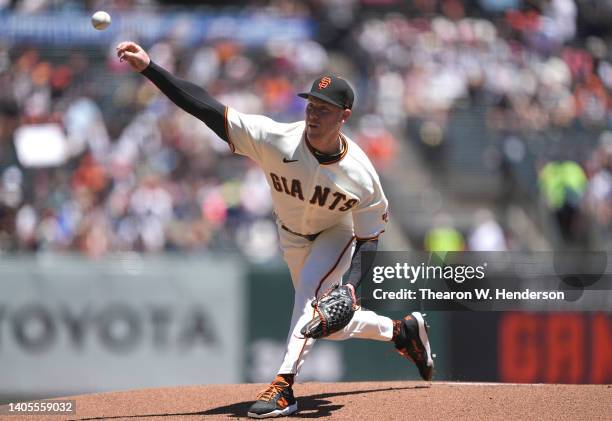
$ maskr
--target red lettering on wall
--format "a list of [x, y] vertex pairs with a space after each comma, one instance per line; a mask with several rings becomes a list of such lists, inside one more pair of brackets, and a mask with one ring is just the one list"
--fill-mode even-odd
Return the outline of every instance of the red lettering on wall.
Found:
[[574, 314], [556, 314], [548, 316], [545, 336], [546, 334], [546, 368], [544, 380], [548, 383], [576, 383], [580, 382], [584, 370], [583, 365], [585, 357], [584, 352], [584, 332], [582, 316]]
[[592, 330], [591, 371], [590, 369], [589, 383], [605, 384], [612, 381], [612, 324], [609, 316], [602, 314], [598, 314], [593, 317], [591, 322]]
[[500, 317], [498, 336], [498, 358], [499, 380], [505, 382], [587, 383], [604, 384], [612, 382], [612, 314], [601, 313], [590, 316], [579, 313], [527, 314], [518, 313], [506, 313]]
[[538, 374], [539, 359], [538, 352], [538, 330], [539, 318], [533, 315], [518, 313], [511, 313], [503, 316], [500, 323], [499, 340], [499, 353], [500, 351], [499, 366], [500, 376], [502, 381], [519, 383], [532, 382], [537, 378]]

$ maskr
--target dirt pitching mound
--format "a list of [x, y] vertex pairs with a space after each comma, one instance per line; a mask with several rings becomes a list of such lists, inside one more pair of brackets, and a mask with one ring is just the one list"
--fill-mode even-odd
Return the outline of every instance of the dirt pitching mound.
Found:
[[[501, 420], [612, 420], [612, 385], [566, 385], [424, 382], [356, 382], [352, 383], [303, 383], [295, 385], [294, 390], [298, 400], [299, 412], [290, 418], [368, 419], [385, 420], [472, 420], [476, 419]], [[256, 384], [216, 385], [164, 388], [94, 394], [70, 397], [76, 400], [76, 414], [59, 416], [1, 416], [12, 421], [50, 419], [65, 420], [155, 420], [159, 421], [209, 419], [246, 418], [246, 413], [255, 396], [266, 385]]]

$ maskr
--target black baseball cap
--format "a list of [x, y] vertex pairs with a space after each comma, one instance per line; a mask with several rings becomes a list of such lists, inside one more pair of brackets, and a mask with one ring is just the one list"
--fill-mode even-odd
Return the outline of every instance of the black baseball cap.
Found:
[[346, 80], [330, 74], [321, 76], [313, 82], [310, 92], [304, 93], [299, 93], [298, 96], [304, 98], [314, 97], [344, 109], [351, 109], [354, 101], [354, 92]]

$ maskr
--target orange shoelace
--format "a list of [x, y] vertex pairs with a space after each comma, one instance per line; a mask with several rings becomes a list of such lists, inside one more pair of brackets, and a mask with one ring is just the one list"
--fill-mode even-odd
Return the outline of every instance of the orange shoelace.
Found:
[[393, 326], [392, 341], [395, 342], [400, 333], [401, 329], [402, 322], [399, 320], [393, 320]]
[[398, 349], [398, 353], [404, 357], [408, 359], [413, 362], [415, 362], [414, 360], [407, 351], [403, 349], [401, 350]]
[[257, 400], [261, 400], [268, 401], [272, 400], [276, 394], [283, 391], [283, 389], [289, 386], [288, 383], [282, 382], [273, 382], [264, 390], [257, 396]]

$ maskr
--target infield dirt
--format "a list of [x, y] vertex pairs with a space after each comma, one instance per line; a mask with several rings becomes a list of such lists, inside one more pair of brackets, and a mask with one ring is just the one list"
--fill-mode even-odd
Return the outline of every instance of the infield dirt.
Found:
[[[398, 420], [612, 420], [612, 385], [556, 385], [434, 382], [357, 382], [353, 383], [299, 383], [294, 388], [300, 411], [291, 418], [300, 418]], [[76, 400], [76, 414], [68, 416], [3, 416], [9, 420], [124, 420], [155, 420], [159, 421], [244, 418], [257, 392], [266, 386], [261, 384], [242, 384], [238, 385], [210, 385], [137, 390], [94, 394], [69, 397]]]

